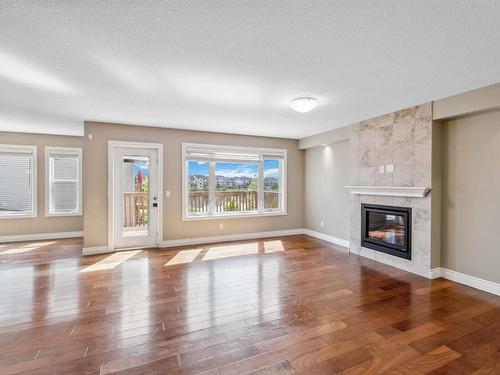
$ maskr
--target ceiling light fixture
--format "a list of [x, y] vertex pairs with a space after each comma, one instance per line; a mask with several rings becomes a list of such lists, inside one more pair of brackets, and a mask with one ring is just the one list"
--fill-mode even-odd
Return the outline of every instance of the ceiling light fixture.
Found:
[[319, 104], [317, 99], [311, 96], [305, 96], [301, 97], [298, 97], [292, 100], [291, 100], [289, 104], [292, 109], [298, 112], [303, 113], [309, 112], [316, 108], [318, 104]]

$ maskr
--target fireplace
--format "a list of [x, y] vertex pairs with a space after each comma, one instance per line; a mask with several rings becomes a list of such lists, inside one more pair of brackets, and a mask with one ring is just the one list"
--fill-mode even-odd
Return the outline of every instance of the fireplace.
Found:
[[365, 204], [361, 204], [361, 246], [406, 259], [411, 260], [411, 208]]

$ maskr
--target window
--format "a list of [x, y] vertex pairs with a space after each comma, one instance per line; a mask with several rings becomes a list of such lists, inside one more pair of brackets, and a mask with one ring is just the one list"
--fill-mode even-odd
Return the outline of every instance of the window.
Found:
[[82, 150], [78, 148], [50, 147], [46, 147], [46, 216], [61, 216], [82, 215], [82, 201], [81, 196], [82, 186], [81, 182], [82, 170]]
[[220, 217], [259, 216], [286, 214], [286, 197], [285, 180], [286, 150], [270, 149], [256, 149], [252, 148], [191, 144], [183, 144], [183, 220]]
[[36, 190], [36, 170], [37, 150], [37, 146], [11, 145], [0, 145], [0, 218], [33, 217], [37, 217]]

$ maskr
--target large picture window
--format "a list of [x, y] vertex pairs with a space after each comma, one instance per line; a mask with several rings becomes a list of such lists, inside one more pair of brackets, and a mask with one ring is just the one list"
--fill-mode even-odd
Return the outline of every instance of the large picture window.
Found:
[[37, 217], [36, 196], [36, 170], [37, 150], [37, 146], [13, 145], [0, 145], [0, 218], [33, 217]]
[[46, 216], [59, 216], [82, 215], [82, 186], [81, 182], [82, 168], [82, 150], [78, 148], [52, 147], [46, 147]]
[[184, 177], [183, 192], [183, 216], [184, 220], [207, 218], [249, 216], [261, 216], [286, 214], [286, 172], [286, 150], [249, 148], [192, 144], [183, 144], [183, 173]]

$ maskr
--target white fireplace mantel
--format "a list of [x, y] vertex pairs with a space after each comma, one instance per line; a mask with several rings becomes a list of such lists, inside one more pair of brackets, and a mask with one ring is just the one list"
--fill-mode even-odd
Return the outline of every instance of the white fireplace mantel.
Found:
[[369, 195], [388, 196], [409, 197], [424, 198], [431, 189], [431, 187], [403, 187], [381, 186], [345, 186], [346, 189], [349, 189], [351, 194], [356, 195]]

